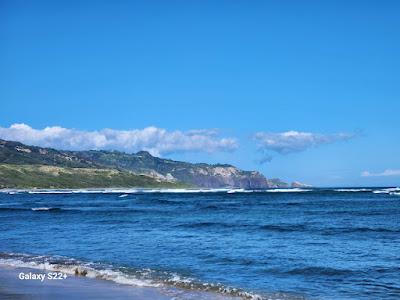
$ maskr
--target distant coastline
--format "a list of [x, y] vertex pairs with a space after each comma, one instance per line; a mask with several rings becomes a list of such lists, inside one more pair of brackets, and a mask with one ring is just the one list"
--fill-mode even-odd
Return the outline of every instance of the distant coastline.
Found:
[[121, 187], [112, 187], [110, 188], [0, 188], [0, 193], [10, 194], [10, 195], [23, 193], [32, 194], [115, 194], [124, 197], [130, 194], [141, 194], [162, 193], [181, 194], [205, 193], [242, 194], [240, 193], [246, 194], [253, 193], [257, 194], [264, 193], [311, 193], [328, 192], [337, 194], [342, 193], [356, 194], [360, 193], [385, 194], [396, 196], [400, 196], [400, 187], [320, 187], [298, 188], [297, 187], [283, 188], [253, 189], [254, 190], [233, 188], [217, 188], [213, 189], [209, 188], [181, 188], [162, 188], [164, 187], [149, 188], [135, 187], [137, 188]]
[[[211, 188], [220, 188], [263, 189], [270, 188], [286, 188], [290, 185], [279, 179], [268, 179], [262, 174], [256, 171], [245, 171], [231, 165], [223, 164], [189, 163], [156, 157], [145, 151], [141, 151], [132, 154], [115, 151], [66, 151], [26, 145], [18, 142], [0, 140], [0, 188], [52, 188], [56, 189], [75, 188]], [[294, 182], [292, 187], [308, 187], [298, 182]]]

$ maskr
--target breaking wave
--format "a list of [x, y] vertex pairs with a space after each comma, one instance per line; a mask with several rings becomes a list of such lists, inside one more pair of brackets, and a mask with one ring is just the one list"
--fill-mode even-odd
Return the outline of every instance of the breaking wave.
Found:
[[396, 193], [400, 192], [400, 188], [398, 187], [394, 188], [385, 188], [387, 189], [374, 190], [373, 193], [378, 194], [389, 194]]
[[0, 253], [0, 264], [20, 268], [28, 268], [58, 272], [62, 272], [69, 275], [82, 276], [94, 279], [108, 280], [119, 284], [130, 285], [140, 287], [151, 287], [158, 288], [165, 291], [170, 294], [174, 292], [171, 288], [177, 288], [205, 292], [217, 293], [228, 296], [239, 297], [243, 299], [252, 299], [256, 300], [271, 299], [270, 297], [266, 298], [260, 295], [217, 283], [207, 283], [201, 282], [193, 278], [181, 276], [175, 273], [170, 273], [162, 271], [157, 271], [149, 269], [136, 269], [124, 267], [117, 267], [110, 265], [91, 262], [83, 262], [75, 259], [59, 256], [48, 256], [32, 255], [13, 253]]
[[222, 192], [226, 193], [232, 191], [232, 189], [225, 188], [223, 189], [148, 189], [142, 188], [144, 189], [58, 189], [46, 189], [24, 190], [12, 190], [2, 191], [11, 194], [19, 193], [40, 194], [122, 194], [132, 194], [155, 193], [215, 193]]
[[11, 189], [6, 189], [0, 190], [1, 193], [6, 193], [11, 195], [28, 193], [29, 194], [118, 194], [118, 197], [124, 198], [130, 194], [178, 194], [215, 193], [231, 194], [244, 193], [291, 193], [314, 192], [320, 193], [321, 192], [355, 193], [359, 192], [364, 193], [371, 192], [375, 194], [390, 194], [397, 195], [400, 191], [399, 186], [394, 188], [383, 188], [379, 189], [369, 188], [323, 188], [325, 189], [317, 188], [280, 188], [258, 189], [228, 188], [201, 188], [197, 189], [193, 188], [161, 189], [131, 188], [126, 189], [120, 188], [94, 189], [29, 189], [25, 190]]
[[345, 188], [341, 189], [334, 189], [334, 191], [339, 192], [371, 192], [372, 190], [373, 189], [363, 188], [358, 189], [354, 188]]
[[280, 193], [297, 192], [307, 192], [314, 191], [311, 189], [293, 188], [283, 188], [281, 189], [270, 189], [265, 191], [268, 192], [275, 192]]
[[27, 207], [29, 208], [23, 207], [0, 207], [0, 212], [2, 211], [6, 212], [9, 211], [13, 211], [18, 212], [18, 211], [22, 212], [25, 211], [44, 212], [56, 212], [67, 211], [71, 211], [76, 210], [72, 208], [70, 209], [65, 208], [49, 207]]
[[57, 211], [61, 210], [60, 208], [46, 207], [37, 207], [35, 208], [31, 208], [32, 211]]

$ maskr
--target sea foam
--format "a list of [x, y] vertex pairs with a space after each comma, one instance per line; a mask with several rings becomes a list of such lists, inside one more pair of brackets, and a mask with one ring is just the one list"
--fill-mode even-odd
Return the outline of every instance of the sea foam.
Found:
[[170, 295], [175, 299], [180, 293], [176, 291], [176, 288], [201, 292], [208, 292], [247, 299], [261, 300], [268, 299], [260, 295], [217, 283], [206, 283], [198, 281], [193, 278], [181, 276], [175, 273], [159, 272], [149, 269], [134, 270], [134, 269], [122, 267], [117, 268], [110, 265], [79, 261], [74, 259], [60, 256], [51, 256], [33, 255], [14, 253], [0, 253], [0, 265], [5, 265], [20, 268], [27, 268], [57, 272], [61, 272], [69, 275], [82, 276], [94, 279], [99, 279], [111, 281], [120, 284], [142, 287], [151, 287], [158, 288]]
[[394, 188], [389, 188], [377, 190], [374, 190], [373, 193], [378, 194], [388, 194], [393, 193], [400, 192], [400, 188], [398, 187]]
[[364, 188], [356, 189], [358, 188], [344, 188], [340, 189], [334, 189], [334, 191], [339, 192], [368, 192], [372, 191], [372, 189]]
[[272, 192], [281, 193], [298, 192], [309, 192], [313, 190], [311, 189], [294, 188], [283, 188], [281, 189], [274, 189], [266, 190], [266, 192]]

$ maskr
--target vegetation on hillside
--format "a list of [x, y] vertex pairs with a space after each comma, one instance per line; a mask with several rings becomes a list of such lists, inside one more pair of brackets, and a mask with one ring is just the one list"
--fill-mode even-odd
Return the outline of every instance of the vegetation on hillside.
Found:
[[148, 176], [134, 174], [134, 173], [108, 169], [84, 168], [70, 168], [40, 165], [28, 165], [0, 164], [0, 188], [119, 188], [135, 187], [148, 188], [171, 188], [188, 187], [186, 184], [179, 183], [160, 181]]
[[[147, 185], [147, 181], [138, 181], [139, 175], [146, 175], [146, 179], [153, 178], [153, 184], [171, 185], [181, 181], [187, 185], [205, 188], [220, 188], [227, 187], [234, 188], [257, 189], [276, 187], [284, 187], [288, 185], [278, 179], [271, 180], [267, 179], [260, 173], [256, 171], [243, 171], [231, 165], [220, 164], [191, 163], [155, 157], [145, 151], [130, 154], [117, 151], [92, 150], [88, 151], [68, 151], [25, 145], [18, 142], [0, 140], [0, 164], [21, 165], [44, 165], [63, 168], [74, 168], [82, 170], [74, 170], [76, 176], [84, 180], [82, 184], [86, 186], [90, 183], [96, 186], [102, 184], [123, 186], [122, 184], [132, 183], [136, 186], [142, 182]], [[104, 173], [89, 173], [82, 169], [106, 169], [118, 171], [118, 175], [111, 176], [113, 181], [109, 183], [103, 182], [100, 178], [104, 177]], [[39, 178], [27, 177], [23, 181], [32, 185], [29, 180], [41, 181], [42, 186], [46, 183], [42, 173]], [[64, 186], [73, 179], [68, 179], [70, 175], [66, 173], [62, 177], [66, 179], [60, 184]], [[18, 185], [12, 181], [13, 177], [6, 179], [2, 177], [1, 181], [6, 181], [10, 184]], [[15, 177], [20, 186], [22, 178], [20, 173], [19, 177]], [[75, 187], [80, 182], [74, 182]], [[13, 176], [19, 175], [14, 171]], [[26, 174], [31, 173], [26, 170]], [[96, 179], [92, 179], [93, 175]]]

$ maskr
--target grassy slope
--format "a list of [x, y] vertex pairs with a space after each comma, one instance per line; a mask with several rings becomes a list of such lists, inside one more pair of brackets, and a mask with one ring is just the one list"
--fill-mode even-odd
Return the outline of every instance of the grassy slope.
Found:
[[0, 188], [104, 188], [119, 187], [164, 188], [188, 187], [181, 183], [161, 182], [147, 176], [134, 174], [129, 172], [107, 169], [83, 168], [70, 168], [40, 165], [26, 165], [0, 164]]

